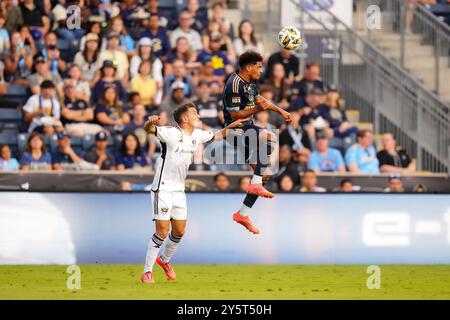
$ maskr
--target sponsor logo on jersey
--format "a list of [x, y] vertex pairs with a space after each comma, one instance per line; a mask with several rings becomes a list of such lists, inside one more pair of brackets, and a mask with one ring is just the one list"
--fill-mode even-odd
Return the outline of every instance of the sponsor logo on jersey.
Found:
[[241, 103], [241, 98], [239, 97], [232, 97], [232, 103]]

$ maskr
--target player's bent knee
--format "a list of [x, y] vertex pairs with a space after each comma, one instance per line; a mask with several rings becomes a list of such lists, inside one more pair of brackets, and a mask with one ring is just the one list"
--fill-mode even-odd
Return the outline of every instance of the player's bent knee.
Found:
[[181, 240], [184, 234], [184, 231], [183, 231], [179, 233], [175, 232], [173, 232], [169, 234], [169, 238], [172, 242], [179, 243]]
[[172, 235], [180, 238], [184, 236], [185, 230], [184, 228], [180, 229], [182, 228], [174, 228], [173, 230], [172, 228], [171, 235]]

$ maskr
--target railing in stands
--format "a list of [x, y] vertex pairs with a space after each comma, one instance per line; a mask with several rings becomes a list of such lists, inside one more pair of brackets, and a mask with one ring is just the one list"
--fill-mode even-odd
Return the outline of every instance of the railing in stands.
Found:
[[[345, 24], [319, 2], [315, 0], [307, 0], [321, 9], [324, 19], [333, 22], [334, 28], [326, 25], [307, 10], [301, 10], [304, 6], [304, 0], [288, 0], [296, 6], [297, 25], [304, 31], [306, 43], [312, 35], [326, 36], [329, 43], [333, 58], [327, 57], [322, 76], [325, 82], [337, 84], [349, 107], [360, 109], [365, 121], [373, 122], [375, 133], [393, 132], [396, 136], [398, 142], [407, 149], [409, 153], [417, 159], [417, 169], [435, 172], [448, 172], [450, 168], [450, 116], [449, 107], [440, 101], [438, 96], [425, 88], [423, 84], [416, 80], [375, 46]], [[305, 19], [315, 22], [321, 26], [323, 30], [317, 31], [303, 30]], [[278, 21], [270, 25], [270, 33], [275, 34], [284, 23], [281, 22], [281, 14]], [[302, 67], [308, 58], [302, 49], [300, 53]], [[281, 1], [267, 0], [272, 2], [272, 6], [281, 5]], [[325, 62], [325, 58], [320, 58], [318, 62]]]
[[[389, 53], [404, 69], [409, 71], [422, 81], [426, 87], [434, 91], [446, 103], [450, 106], [450, 62], [449, 58], [450, 50], [450, 27], [441, 21], [430, 10], [433, 6], [426, 7], [420, 4], [415, 0], [411, 0], [409, 5], [406, 0], [369, 0], [369, 5], [376, 5], [381, 9], [382, 23], [381, 29], [368, 30], [368, 36], [369, 40], [377, 38], [382, 41], [388, 33], [391, 37], [391, 42], [385, 42], [385, 48]], [[421, 55], [417, 55], [417, 51], [421, 51]]]

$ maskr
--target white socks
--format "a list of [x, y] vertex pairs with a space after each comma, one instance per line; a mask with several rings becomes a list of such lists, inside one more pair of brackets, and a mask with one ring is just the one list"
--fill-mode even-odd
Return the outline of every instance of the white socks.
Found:
[[245, 216], [248, 215], [251, 209], [251, 208], [247, 206], [244, 204], [243, 204], [240, 210], [239, 211], [239, 212], [241, 216]]
[[261, 176], [254, 174], [253, 175], [250, 183], [253, 184], [262, 184], [262, 176]]
[[175, 252], [181, 240], [181, 237], [177, 237], [173, 235], [170, 233], [168, 238], [166, 238], [165, 242], [165, 246], [163, 252], [161, 256], [161, 260], [165, 263], [168, 263]]
[[155, 262], [161, 247], [164, 241], [164, 239], [162, 239], [155, 233], [152, 238], [149, 242], [147, 252], [144, 269], [144, 272], [151, 272], [153, 268], [153, 266]]

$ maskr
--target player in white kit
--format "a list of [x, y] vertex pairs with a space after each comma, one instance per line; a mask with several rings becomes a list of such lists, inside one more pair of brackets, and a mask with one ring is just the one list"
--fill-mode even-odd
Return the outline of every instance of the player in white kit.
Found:
[[[194, 154], [198, 146], [209, 141], [222, 139], [226, 135], [227, 130], [239, 126], [245, 119], [238, 120], [221, 130], [216, 132], [199, 130], [200, 117], [194, 104], [188, 103], [177, 108], [172, 115], [179, 126], [173, 127], [166, 127], [156, 126], [159, 116], [150, 116], [143, 129], [154, 135], [160, 140], [162, 148], [161, 156], [158, 161], [151, 191], [153, 203], [153, 218], [155, 222], [155, 232], [149, 242], [144, 269], [141, 279], [142, 283], [154, 283], [152, 271], [155, 262], [162, 267], [168, 279], [175, 280], [176, 276], [171, 263], [169, 262], [180, 242], [185, 230], [187, 213], [185, 190], [185, 181], [188, 169], [194, 158]], [[159, 256], [160, 248], [164, 246]]]

